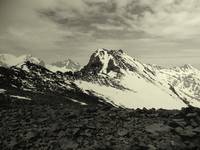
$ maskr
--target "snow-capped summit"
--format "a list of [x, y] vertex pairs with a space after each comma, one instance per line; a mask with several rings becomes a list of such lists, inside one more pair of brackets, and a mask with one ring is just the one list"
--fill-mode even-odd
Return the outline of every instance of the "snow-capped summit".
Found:
[[189, 64], [184, 64], [186, 65], [181, 66], [181, 68], [186, 69], [193, 69], [194, 67], [193, 66]]
[[98, 49], [92, 54], [88, 63], [82, 70], [82, 71], [93, 74], [105, 74], [109, 75], [114, 74], [118, 75], [119, 74], [123, 74], [128, 71], [143, 71], [144, 69], [144, 67], [140, 62], [129, 56], [122, 50], [114, 50], [102, 49]]
[[[86, 76], [90, 76], [91, 74], [95, 77], [88, 81], [76, 81], [76, 83], [82, 88], [87, 91], [92, 91], [96, 94], [101, 96], [108, 100], [111, 103], [118, 106], [122, 106], [128, 108], [140, 108], [144, 107], [149, 108], [164, 108], [169, 109], [180, 108], [186, 106], [183, 101], [178, 98], [169, 88], [162, 87], [156, 79], [156, 76], [149, 66], [141, 63], [137, 60], [128, 55], [122, 50], [117, 50], [97, 49], [91, 56], [89, 62], [81, 71]], [[96, 80], [99, 82], [90, 83], [94, 80]], [[116, 84], [115, 86], [111, 87], [112, 83]], [[163, 102], [162, 97], [166, 98]], [[153, 69], [157, 70], [157, 69], [152, 66]], [[106, 78], [101, 79], [102, 76]]]
[[[185, 104], [200, 107], [200, 71], [190, 65], [185, 65], [180, 67], [168, 68], [163, 67], [155, 65], [144, 64], [132, 57], [127, 55], [123, 50], [116, 50], [98, 49], [91, 55], [89, 63], [80, 71], [87, 76], [92, 74], [95, 77], [90, 80], [92, 81], [96, 79], [98, 84], [94, 84], [88, 83], [91, 81], [76, 83], [86, 90], [91, 90], [96, 92], [96, 94], [101, 95], [110, 99], [112, 103], [126, 107], [135, 108], [141, 107], [152, 108], [150, 107], [159, 108], [177, 108], [184, 107]], [[120, 86], [129, 91], [120, 91]], [[117, 86], [111, 87], [111, 83], [117, 83]], [[105, 77], [102, 82], [98, 82], [102, 80], [101, 76]], [[106, 84], [99, 84], [104, 82]]]
[[186, 64], [184, 65], [171, 68], [169, 68], [167, 69], [173, 70], [180, 73], [189, 73], [187, 74], [194, 72], [192, 73], [200, 71], [194, 67], [193, 66], [189, 64]]
[[44, 66], [45, 65], [43, 61], [38, 58], [34, 57], [31, 55], [22, 55], [17, 57], [17, 56], [10, 54], [0, 54], [0, 66], [8, 67], [15, 66], [20, 66], [26, 62], [28, 61], [32, 63]]
[[46, 65], [46, 67], [50, 70], [54, 72], [58, 71], [62, 72], [73, 71], [71, 72], [77, 71], [79, 70], [81, 66], [80, 65], [80, 64], [75, 62], [70, 59], [67, 59], [63, 61], [58, 61], [49, 65]]

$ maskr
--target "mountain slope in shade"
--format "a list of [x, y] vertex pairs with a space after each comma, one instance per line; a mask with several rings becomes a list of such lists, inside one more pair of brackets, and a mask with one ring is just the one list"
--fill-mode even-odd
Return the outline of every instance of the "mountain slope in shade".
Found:
[[[53, 104], [54, 105], [67, 104], [72, 106], [72, 107], [100, 105], [104, 105], [104, 100], [92, 94], [93, 93], [87, 94], [79, 88], [73, 83], [73, 79], [67, 75], [63, 76], [63, 74], [58, 74], [50, 71], [44, 67], [27, 61], [20, 67], [13, 66], [9, 68], [0, 66], [0, 106], [3, 102], [6, 103], [13, 104], [20, 103], [24, 104], [28, 103], [33, 104], [45, 104], [49, 105]], [[21, 69], [25, 67], [27, 69]]]
[[73, 71], [71, 72], [77, 71], [81, 68], [80, 64], [75, 62], [70, 59], [67, 59], [63, 61], [60, 61], [53, 63], [49, 65], [46, 65], [47, 68], [52, 71], [54, 72], [58, 71], [63, 72]]

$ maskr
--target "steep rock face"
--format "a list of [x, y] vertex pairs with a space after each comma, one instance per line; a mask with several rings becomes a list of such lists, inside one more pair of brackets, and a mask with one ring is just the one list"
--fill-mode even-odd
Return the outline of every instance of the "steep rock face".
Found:
[[141, 71], [144, 69], [143, 65], [131, 57], [126, 54], [123, 50], [113, 50], [101, 49], [97, 49], [91, 56], [89, 62], [82, 70], [82, 72], [92, 74], [104, 74], [109, 75], [113, 73], [114, 74], [118, 75], [123, 74], [127, 71]]
[[126, 89], [130, 88], [125, 86], [127, 85], [123, 85], [121, 81], [123, 77], [124, 78], [127, 78], [131, 76], [132, 76], [140, 78], [146, 77], [148, 81], [149, 75], [145, 73], [145, 66], [137, 60], [129, 56], [122, 50], [115, 50], [101, 49], [97, 49], [91, 56], [89, 61], [87, 65], [82, 68], [79, 72], [75, 72], [75, 75], [79, 75], [77, 76], [82, 78], [81, 79], [85, 81], [97, 83], [101, 85], [104, 85], [114, 87], [118, 89]]

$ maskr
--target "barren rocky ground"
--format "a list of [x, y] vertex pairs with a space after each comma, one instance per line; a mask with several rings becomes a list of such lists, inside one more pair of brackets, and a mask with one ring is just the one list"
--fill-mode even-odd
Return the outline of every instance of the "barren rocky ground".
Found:
[[168, 150], [173, 149], [200, 149], [200, 109], [194, 108], [185, 108], [180, 111], [174, 110], [170, 111], [159, 109], [161, 110], [155, 110], [153, 109], [149, 110], [143, 109], [131, 110], [120, 108], [116, 108], [109, 106], [104, 106], [93, 108], [80, 108], [78, 109], [69, 107], [66, 105], [57, 106], [39, 105], [26, 105], [22, 107], [18, 106], [0, 107], [0, 150], [14, 149], [12, 150], [21, 149], [38, 149], [46, 150], [44, 149], [81, 150], [91, 150], [95, 149], [102, 150], [122, 150], [143, 149], [147, 149], [151, 150], [158, 149]]

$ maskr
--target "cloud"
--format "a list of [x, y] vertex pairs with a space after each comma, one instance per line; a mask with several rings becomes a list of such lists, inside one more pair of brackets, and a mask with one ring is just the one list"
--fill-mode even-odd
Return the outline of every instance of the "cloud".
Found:
[[0, 27], [0, 52], [5, 53], [13, 53], [18, 55], [25, 53], [31, 53], [38, 56], [43, 57], [48, 60], [49, 59], [53, 59], [48, 55], [57, 55], [56, 50], [57, 52], [66, 50], [66, 48], [58, 45], [57, 42], [59, 42], [68, 36], [72, 36], [72, 32], [68, 30], [63, 30], [56, 24], [49, 21], [44, 20], [38, 15], [37, 10], [40, 9], [44, 9], [48, 7], [55, 7], [57, 4], [57, 2], [53, 0], [36, 0], [32, 1], [22, 0], [15, 1], [11, 0], [1, 0], [0, 11], [0, 18], [1, 22]]
[[138, 33], [141, 33], [140, 39], [147, 36], [154, 38], [183, 39], [187, 39], [199, 37], [199, 33], [200, 29], [199, 25], [200, 21], [199, 15], [200, 13], [200, 2], [197, 0], [164, 0], [160, 1], [156, 0], [127, 0], [123, 1], [115, 0], [100, 0], [96, 1], [86, 0], [78, 0], [80, 5], [75, 5], [68, 7], [68, 4], [65, 8], [61, 2], [62, 6], [58, 5], [55, 7], [40, 11], [40, 14], [49, 18], [49, 19], [74, 32], [92, 33], [96, 38], [112, 38], [115, 36], [126, 38], [135, 38], [134, 35], [138, 38]]
[[147, 5], [152, 9], [152, 13], [145, 12], [143, 17], [139, 20], [140, 28], [140, 30], [142, 30], [150, 34], [161, 37], [169, 38], [174, 39], [172, 38], [181, 39], [187, 39], [199, 37], [198, 31], [200, 31], [200, 28], [198, 24], [200, 23], [199, 15], [200, 13], [200, 2], [197, 0], [193, 0], [189, 1], [185, 0], [172, 0], [168, 1], [153, 1], [153, 3]]
[[[78, 6], [70, 7], [69, 8], [67, 4], [65, 8], [61, 6], [57, 5], [56, 7], [52, 8], [44, 9], [39, 11], [40, 15], [48, 18], [54, 22], [58, 24], [64, 28], [64, 29], [73, 31], [75, 37], [77, 33], [90, 33], [96, 38], [112, 38], [116, 35], [112, 35], [118, 33], [122, 35], [122, 36], [128, 33], [128, 29], [130, 25], [126, 22], [125, 18], [118, 12], [118, 5], [117, 1], [112, 0], [104, 1], [95, 1], [84, 0], [79, 2], [82, 3], [81, 7]], [[123, 30], [125, 34], [121, 34]]]

